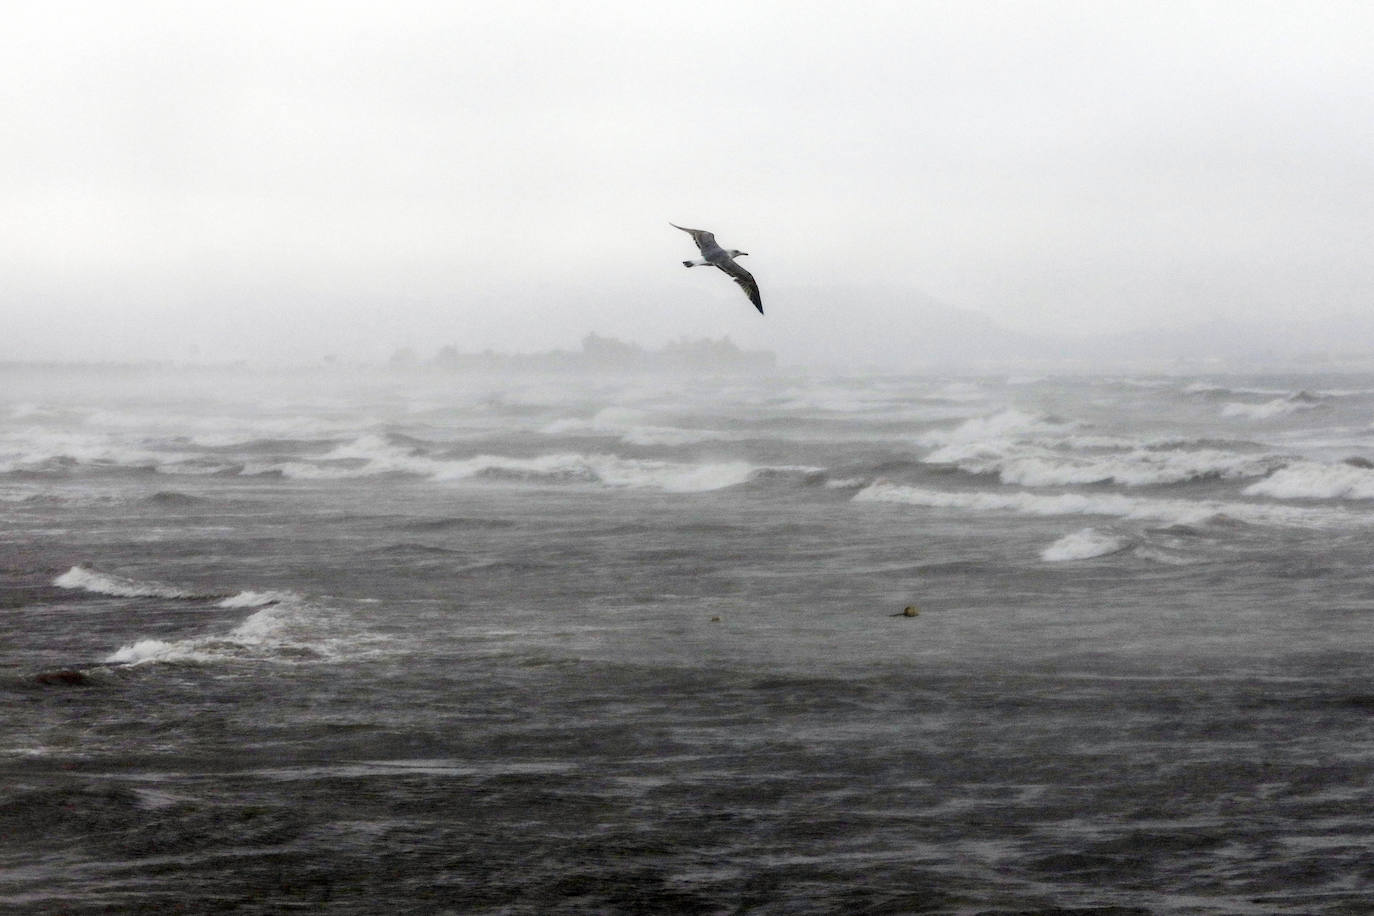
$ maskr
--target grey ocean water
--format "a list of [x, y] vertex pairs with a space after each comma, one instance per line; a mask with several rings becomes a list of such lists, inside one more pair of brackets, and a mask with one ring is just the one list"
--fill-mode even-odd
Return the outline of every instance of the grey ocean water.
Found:
[[0, 912], [83, 913], [1369, 913], [1374, 876], [1374, 567], [1374, 378], [1346, 376], [1067, 378], [542, 376], [179, 373], [7, 369], [0, 393]]

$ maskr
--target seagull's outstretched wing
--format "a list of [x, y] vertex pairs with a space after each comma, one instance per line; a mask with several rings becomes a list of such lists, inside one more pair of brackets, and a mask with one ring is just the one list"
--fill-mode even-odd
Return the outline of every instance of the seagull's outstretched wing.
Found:
[[733, 259], [727, 258], [714, 264], [731, 277], [744, 290], [749, 299], [761, 314], [764, 313], [759, 289], [753, 276]]
[[719, 249], [713, 233], [709, 231], [696, 229], [691, 229], [679, 226], [670, 222], [669, 225], [688, 233], [692, 236], [695, 243], [699, 249], [704, 255], [711, 251]]

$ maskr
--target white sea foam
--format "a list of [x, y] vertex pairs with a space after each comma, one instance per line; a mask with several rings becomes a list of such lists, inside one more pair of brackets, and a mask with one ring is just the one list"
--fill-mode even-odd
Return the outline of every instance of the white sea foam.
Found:
[[1231, 418], [1235, 417], [1256, 420], [1264, 420], [1288, 415], [1296, 412], [1308, 410], [1321, 406], [1319, 401], [1289, 397], [1282, 397], [1258, 404], [1235, 402], [1226, 404], [1221, 411], [1221, 416]]
[[346, 460], [363, 463], [346, 466], [337, 463], [319, 464], [303, 461], [253, 464], [245, 468], [245, 474], [275, 471], [291, 478], [322, 479], [358, 477], [389, 473], [408, 473], [444, 482], [483, 477], [508, 477], [538, 482], [573, 482], [596, 483], [615, 488], [655, 488], [679, 493], [717, 489], [743, 483], [759, 468], [742, 461], [690, 463], [624, 458], [612, 454], [554, 453], [527, 458], [484, 454], [466, 459], [438, 459], [412, 453], [411, 449], [395, 446], [378, 437], [369, 436], [341, 446], [324, 457], [331, 462]]
[[1131, 487], [1155, 486], [1204, 479], [1234, 479], [1263, 476], [1271, 471], [1279, 460], [1271, 456], [1248, 455], [1219, 449], [1163, 450], [1136, 448], [1117, 454], [1099, 454], [1068, 453], [1055, 446], [1007, 442], [997, 443], [980, 442], [947, 446], [930, 453], [924, 460], [928, 463], [952, 464], [970, 474], [996, 474], [1002, 483], [1033, 487], [1067, 486], [1097, 483], [1110, 483]]
[[1131, 542], [1128, 538], [1087, 527], [1060, 538], [1041, 552], [1041, 558], [1048, 562], [1059, 562], [1088, 559], [1119, 553], [1130, 546]]
[[1363, 500], [1374, 499], [1374, 470], [1343, 464], [1332, 465], [1315, 462], [1299, 462], [1276, 471], [1268, 477], [1249, 486], [1243, 491], [1247, 495], [1266, 496], [1281, 499], [1342, 499]]
[[133, 665], [154, 662], [207, 662], [213, 660], [213, 656], [197, 651], [191, 641], [170, 642], [154, 639], [145, 639], [122, 647], [104, 660], [107, 664], [124, 664]]
[[995, 414], [971, 418], [952, 428], [932, 430], [918, 437], [919, 444], [935, 447], [993, 442], [1023, 437], [1033, 433], [1063, 432], [1069, 425], [1038, 414], [1032, 414], [1013, 408], [1008, 408]]
[[631, 488], [651, 488], [674, 492], [696, 492], [720, 489], [746, 482], [757, 469], [746, 462], [740, 461], [699, 464], [686, 464], [651, 461], [639, 461], [601, 456], [602, 460], [596, 468], [597, 476], [608, 485]]
[[152, 467], [166, 460], [183, 460], [191, 456], [184, 454], [160, 452], [104, 434], [72, 433], [31, 429], [9, 434], [0, 443], [0, 473], [18, 470], [41, 470], [56, 462], [95, 467]]
[[192, 430], [190, 441], [197, 446], [213, 448], [230, 447], [267, 439], [320, 440], [340, 438], [356, 431], [360, 425], [366, 425], [372, 421], [355, 419], [343, 420], [331, 420], [317, 417], [288, 416], [247, 418], [227, 417], [188, 418], [184, 424], [174, 427], [178, 431]]
[[62, 588], [83, 590], [118, 597], [152, 597], [172, 599], [189, 599], [210, 597], [203, 594], [150, 580], [138, 580], [101, 572], [78, 564], [53, 580], [53, 584]]
[[300, 597], [291, 592], [243, 590], [218, 602], [216, 606], [222, 608], [238, 608], [259, 607], [296, 600]]
[[242, 592], [216, 605], [225, 608], [254, 607], [258, 609], [225, 634], [200, 636], [177, 640], [143, 639], [124, 645], [105, 659], [106, 663], [136, 665], [162, 662], [210, 664], [231, 661], [266, 661], [282, 663], [326, 662], [374, 651], [382, 641], [366, 634], [340, 632], [333, 616], [322, 606], [290, 593], [264, 592]]
[[723, 462], [696, 464], [622, 458], [614, 455], [569, 453], [543, 456], [531, 459], [517, 459], [495, 456], [482, 456], [463, 462], [454, 462], [440, 478], [459, 478], [494, 473], [503, 473], [550, 479], [599, 482], [607, 486], [622, 488], [652, 488], [675, 492], [703, 491], [722, 488], [745, 482], [756, 469], [746, 462]]
[[855, 494], [854, 502], [892, 502], [924, 507], [1011, 512], [1036, 516], [1095, 515], [1178, 524], [1196, 525], [1223, 518], [1256, 524], [1315, 526], [1330, 524], [1370, 523], [1371, 519], [1339, 511], [1310, 509], [1252, 503], [1141, 498], [1109, 493], [1078, 493], [1040, 494], [1021, 491], [942, 491], [878, 481]]
[[576, 435], [580, 434], [615, 435], [628, 444], [643, 446], [675, 446], [728, 438], [724, 434], [712, 430], [656, 425], [650, 422], [651, 416], [648, 412], [633, 408], [610, 407], [600, 410], [590, 418], [565, 418], [547, 423], [540, 431], [546, 435]]
[[205, 457], [198, 457], [185, 460], [170, 460], [156, 466], [155, 470], [160, 474], [179, 476], [209, 476], [231, 472], [238, 472], [245, 466], [240, 463]]

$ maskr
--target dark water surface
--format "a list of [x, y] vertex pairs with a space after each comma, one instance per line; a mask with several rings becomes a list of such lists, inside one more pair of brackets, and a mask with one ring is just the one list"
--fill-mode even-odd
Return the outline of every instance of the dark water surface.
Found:
[[498, 380], [451, 376], [369, 380], [83, 379], [37, 374], [9, 377], [0, 417], [0, 912], [71, 913], [1367, 913], [1374, 898], [1374, 588], [1370, 544], [1374, 518], [1374, 381], [1359, 378]]

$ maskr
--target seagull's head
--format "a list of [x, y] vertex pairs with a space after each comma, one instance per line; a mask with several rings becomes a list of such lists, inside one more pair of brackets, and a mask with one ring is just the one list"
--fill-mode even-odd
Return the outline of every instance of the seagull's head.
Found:
[[729, 256], [732, 257], [747, 256], [749, 252], [745, 252], [734, 249], [730, 249]]

